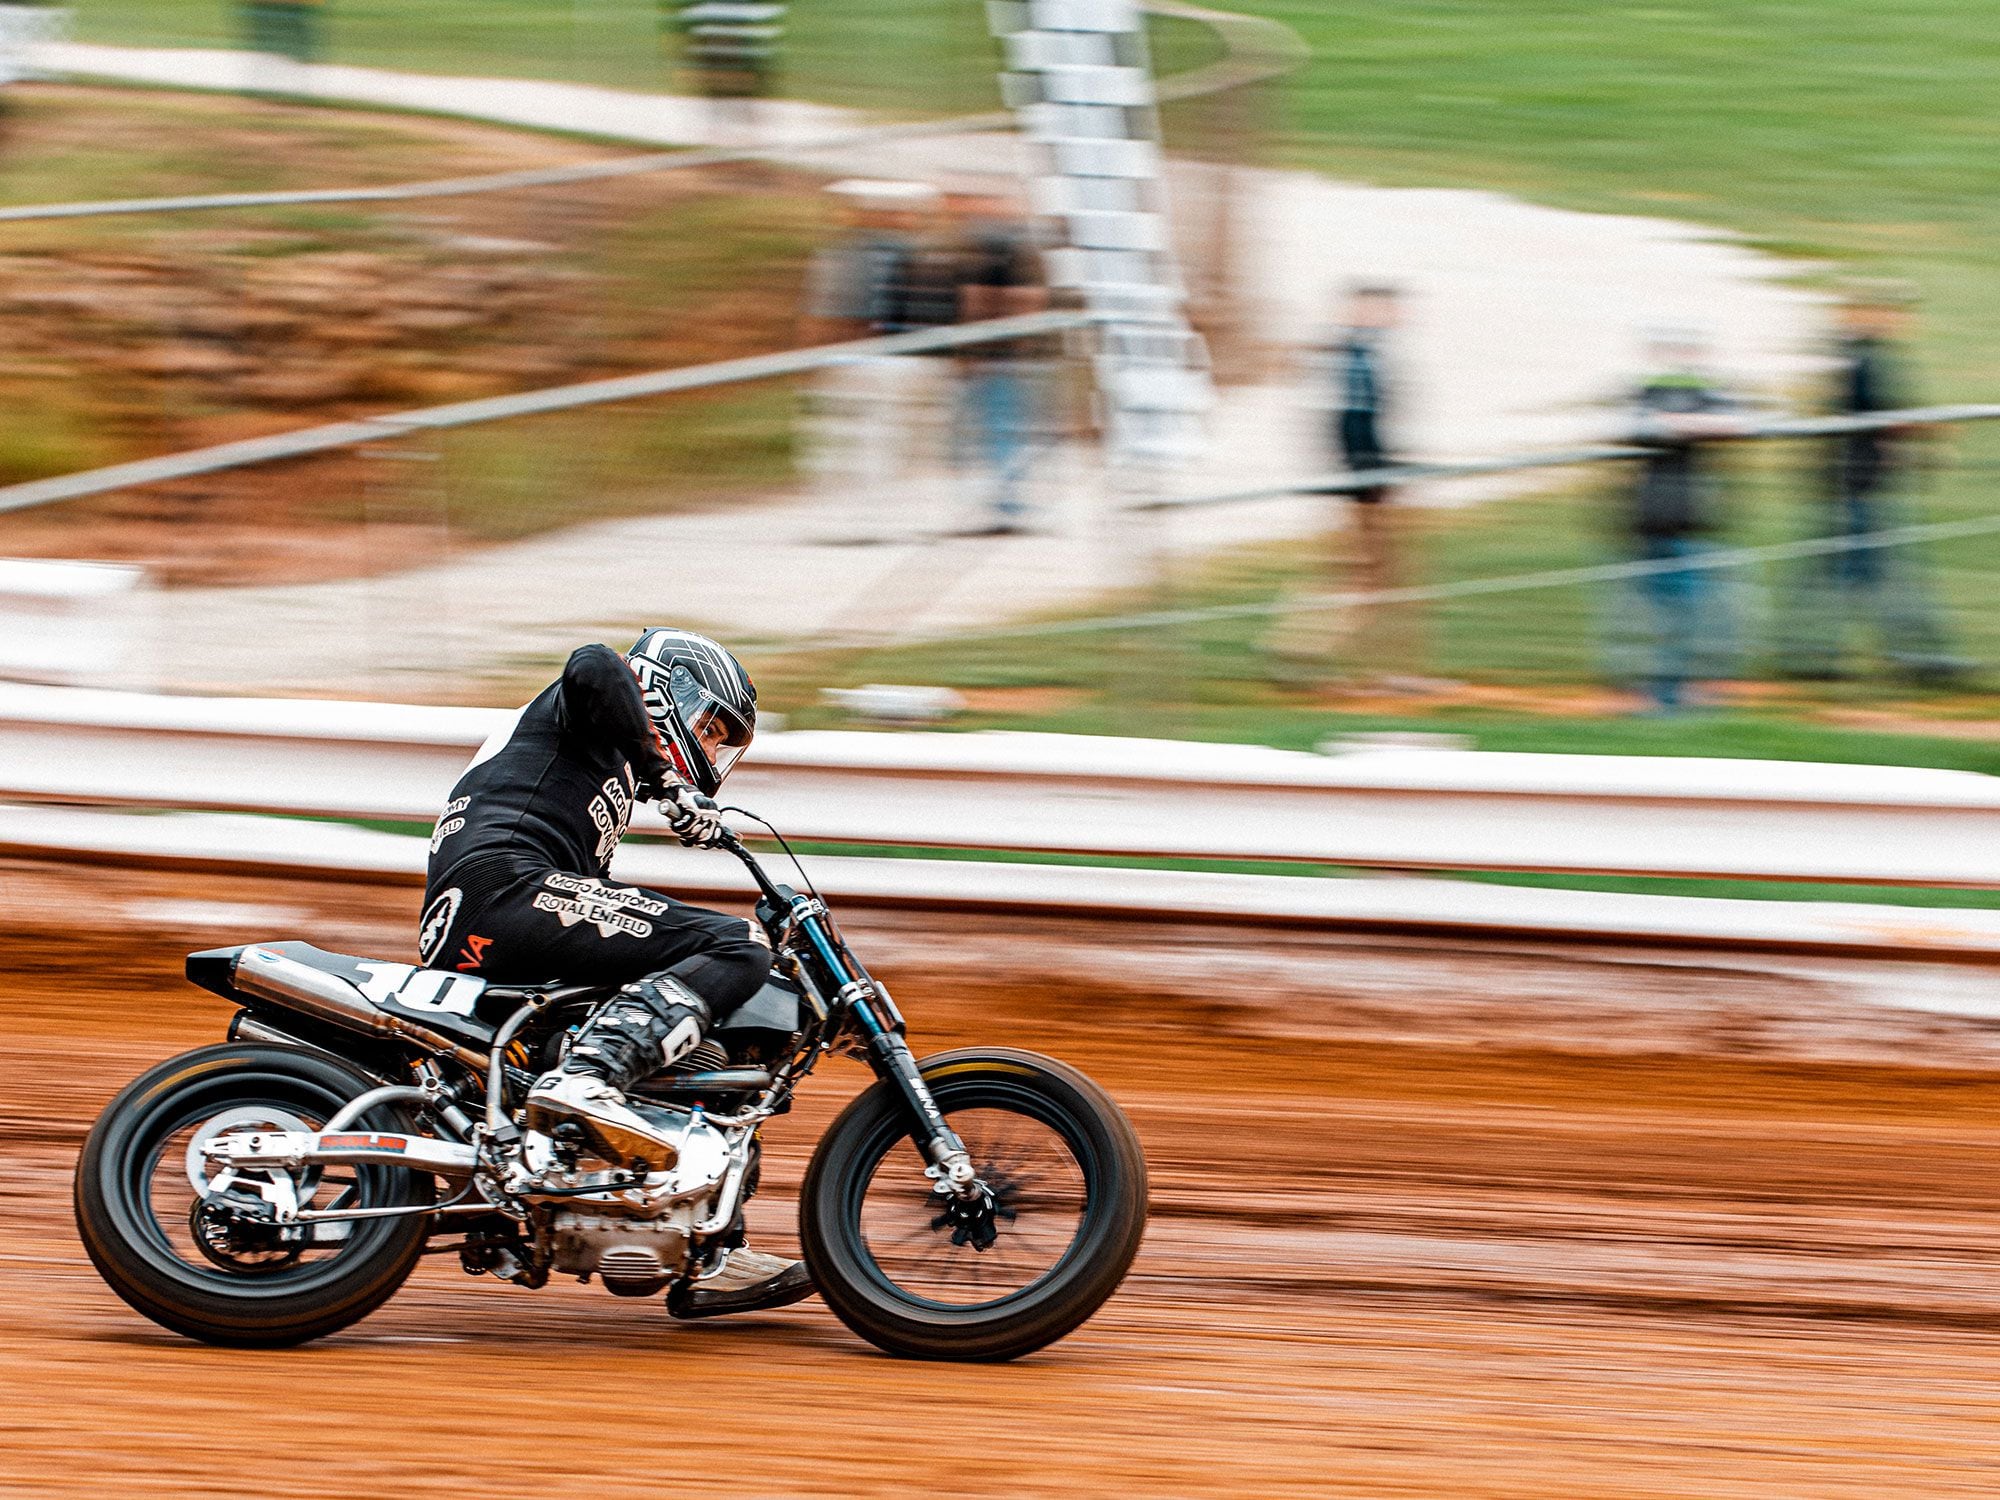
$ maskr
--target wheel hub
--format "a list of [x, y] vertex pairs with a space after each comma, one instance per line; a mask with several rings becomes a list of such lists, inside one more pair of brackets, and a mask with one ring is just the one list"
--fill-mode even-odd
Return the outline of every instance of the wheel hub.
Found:
[[1013, 1211], [1005, 1206], [988, 1180], [981, 1178], [976, 1193], [962, 1197], [955, 1195], [945, 1199], [941, 1211], [931, 1219], [930, 1228], [935, 1231], [950, 1230], [951, 1244], [970, 1247], [983, 1253], [998, 1241], [998, 1221], [1013, 1219]]
[[203, 1148], [218, 1137], [248, 1130], [310, 1132], [313, 1128], [299, 1116], [274, 1106], [256, 1105], [230, 1108], [201, 1123], [193, 1132], [185, 1155], [185, 1175], [197, 1195], [189, 1214], [189, 1233], [201, 1255], [217, 1267], [237, 1273], [268, 1273], [296, 1264], [309, 1238], [303, 1227], [279, 1225], [275, 1204], [284, 1202], [290, 1215], [311, 1204], [320, 1186], [320, 1170], [315, 1167], [293, 1174], [264, 1169], [248, 1171], [226, 1168], [211, 1175]]
[[[185, 1155], [185, 1169], [189, 1183], [200, 1199], [227, 1191], [235, 1180], [273, 1175], [263, 1171], [244, 1175], [230, 1168], [211, 1178], [202, 1148], [217, 1137], [246, 1131], [311, 1133], [314, 1128], [296, 1114], [271, 1106], [236, 1106], [212, 1117], [193, 1130]], [[320, 1172], [316, 1166], [290, 1175], [298, 1208], [309, 1207], [318, 1189]]]

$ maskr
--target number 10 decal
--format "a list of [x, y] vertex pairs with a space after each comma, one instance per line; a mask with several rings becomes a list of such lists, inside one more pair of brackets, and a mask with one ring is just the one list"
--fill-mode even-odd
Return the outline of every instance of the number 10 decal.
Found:
[[393, 1003], [400, 1008], [411, 1011], [471, 1017], [476, 1000], [485, 987], [484, 981], [437, 970], [417, 969], [407, 965], [384, 963], [363, 963], [358, 966], [368, 977], [361, 987], [363, 994], [374, 1004]]

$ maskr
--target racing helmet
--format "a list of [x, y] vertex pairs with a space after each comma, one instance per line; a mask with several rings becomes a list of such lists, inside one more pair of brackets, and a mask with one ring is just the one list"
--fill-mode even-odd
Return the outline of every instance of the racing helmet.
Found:
[[735, 656], [708, 638], [674, 627], [648, 628], [626, 655], [644, 694], [647, 710], [678, 772], [700, 793], [712, 797], [754, 736], [756, 724], [756, 687]]

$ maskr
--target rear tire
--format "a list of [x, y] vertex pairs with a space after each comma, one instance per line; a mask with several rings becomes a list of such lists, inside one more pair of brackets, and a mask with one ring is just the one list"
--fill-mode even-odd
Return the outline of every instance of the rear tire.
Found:
[[[379, 1307], [403, 1284], [417, 1263], [433, 1220], [427, 1213], [352, 1222], [351, 1236], [321, 1258], [279, 1251], [275, 1260], [233, 1266], [226, 1255], [188, 1255], [174, 1241], [185, 1237], [184, 1214], [164, 1213], [155, 1202], [155, 1183], [173, 1184], [176, 1138], [229, 1109], [281, 1111], [317, 1127], [376, 1081], [325, 1054], [262, 1044], [229, 1044], [197, 1050], [161, 1064], [134, 1081], [112, 1101], [87, 1137], [74, 1180], [76, 1221], [86, 1252], [109, 1286], [134, 1309], [166, 1328], [209, 1343], [243, 1347], [279, 1347], [299, 1344], [347, 1327]], [[354, 1207], [428, 1206], [436, 1195], [431, 1176], [403, 1169], [368, 1166], [352, 1168]], [[412, 1132], [413, 1124], [400, 1110], [383, 1105], [355, 1124], [357, 1129]], [[202, 1201], [185, 1179], [180, 1184], [191, 1206]]]
[[[889, 1083], [878, 1083], [849, 1104], [823, 1138], [805, 1176], [800, 1203], [800, 1234], [806, 1262], [822, 1298], [853, 1332], [894, 1356], [954, 1361], [1001, 1361], [1021, 1357], [1066, 1336], [1095, 1313], [1120, 1285], [1141, 1243], [1147, 1214], [1146, 1167], [1136, 1134], [1120, 1108], [1087, 1077], [1049, 1058], [1009, 1048], [942, 1053], [919, 1064], [938, 1107], [964, 1136], [983, 1180], [1001, 1185], [992, 1251], [1011, 1251], [1010, 1236], [1031, 1246], [1030, 1220], [1051, 1194], [1034, 1183], [1059, 1176], [1068, 1185], [1044, 1217], [1057, 1220], [1045, 1268], [963, 1245], [933, 1219], [947, 1203], [920, 1173], [901, 1096]], [[1010, 1193], [1008, 1165], [995, 1159], [1000, 1134], [1022, 1130], [1041, 1142], [1044, 1168], [1015, 1171]], [[904, 1233], [872, 1242], [868, 1225], [894, 1215]], [[968, 1134], [964, 1120], [1000, 1122]], [[964, 1295], [936, 1294], [955, 1285]]]

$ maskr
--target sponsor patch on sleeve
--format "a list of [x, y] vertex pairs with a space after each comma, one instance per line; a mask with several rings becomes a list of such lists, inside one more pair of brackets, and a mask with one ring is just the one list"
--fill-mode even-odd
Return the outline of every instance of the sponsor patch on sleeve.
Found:
[[441, 950], [462, 903], [462, 889], [454, 887], [442, 892], [429, 906], [421, 919], [418, 949], [420, 960], [427, 966]]

